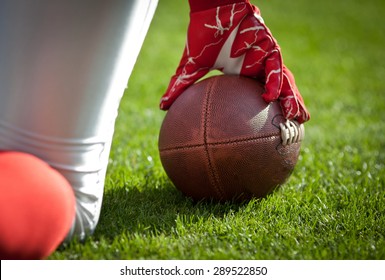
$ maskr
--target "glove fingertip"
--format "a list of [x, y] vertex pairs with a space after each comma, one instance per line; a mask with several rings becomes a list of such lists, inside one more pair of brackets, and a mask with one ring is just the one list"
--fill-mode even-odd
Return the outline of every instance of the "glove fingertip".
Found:
[[168, 110], [171, 105], [169, 101], [169, 98], [165, 97], [162, 97], [160, 102], [159, 107], [160, 109], [165, 111]]
[[276, 101], [277, 99], [277, 97], [273, 96], [273, 95], [266, 92], [262, 94], [262, 97], [266, 103], [270, 103]]
[[302, 112], [298, 118], [297, 117], [297, 121], [301, 124], [306, 122], [310, 120], [310, 114], [307, 112]]

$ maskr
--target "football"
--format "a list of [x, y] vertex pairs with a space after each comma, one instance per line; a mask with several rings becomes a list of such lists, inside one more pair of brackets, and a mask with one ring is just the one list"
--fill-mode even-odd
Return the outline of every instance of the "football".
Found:
[[287, 120], [283, 117], [279, 102], [266, 103], [261, 96], [264, 91], [263, 85], [250, 78], [232, 75], [219, 75], [202, 80], [191, 86], [175, 101], [166, 114], [160, 129], [158, 146], [161, 161], [166, 173], [177, 189], [187, 196], [195, 200], [209, 199], [218, 201], [241, 200], [264, 197], [278, 187], [285, 183], [292, 173], [299, 157], [301, 144], [304, 136], [304, 127], [296, 122]]

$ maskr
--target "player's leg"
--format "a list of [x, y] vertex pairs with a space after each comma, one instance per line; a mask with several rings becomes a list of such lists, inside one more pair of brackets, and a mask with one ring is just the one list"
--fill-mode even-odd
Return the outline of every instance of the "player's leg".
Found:
[[49, 164], [66, 178], [73, 188], [76, 198], [76, 219], [70, 235], [75, 235], [81, 238], [94, 231], [99, 218], [103, 193], [104, 181], [118, 107], [123, 93], [156, 7], [157, 0], [40, 0], [36, 1], [24, 0], [2, 0], [0, 4], [0, 150], [14, 150], [33, 154]]

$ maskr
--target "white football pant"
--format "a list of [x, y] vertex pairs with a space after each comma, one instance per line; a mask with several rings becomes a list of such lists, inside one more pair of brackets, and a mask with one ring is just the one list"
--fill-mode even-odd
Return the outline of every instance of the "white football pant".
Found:
[[93, 232], [97, 224], [101, 208], [105, 176], [119, 103], [148, 29], [157, 5], [157, 0], [0, 0], [0, 150], [11, 150], [29, 153], [41, 158], [64, 175], [73, 187], [77, 201], [76, 218], [68, 238], [76, 236], [82, 239]]

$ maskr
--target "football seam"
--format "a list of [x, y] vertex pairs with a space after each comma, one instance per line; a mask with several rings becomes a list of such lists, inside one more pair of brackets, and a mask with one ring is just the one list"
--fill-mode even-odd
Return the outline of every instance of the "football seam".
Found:
[[212, 79], [209, 83], [205, 91], [206, 96], [205, 97], [204, 110], [202, 115], [203, 119], [203, 141], [205, 154], [210, 174], [212, 178], [214, 190], [218, 195], [221, 201], [224, 197], [224, 191], [221, 187], [220, 184], [220, 180], [211, 159], [208, 147], [208, 138], [207, 134], [208, 122], [208, 117], [210, 114], [209, 106], [210, 104], [210, 96], [212, 92], [212, 88], [216, 82], [218, 80], [216, 79]]
[[205, 146], [216, 147], [214, 146], [231, 145], [241, 143], [253, 142], [258, 141], [262, 142], [268, 140], [266, 139], [271, 139], [280, 138], [280, 135], [274, 134], [268, 134], [270, 135], [263, 136], [259, 136], [240, 138], [230, 140], [214, 142], [205, 142], [201, 144], [196, 144], [167, 147], [158, 149], [162, 152], [174, 151], [181, 150], [185, 150], [197, 148]]

